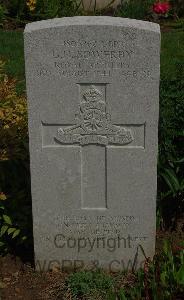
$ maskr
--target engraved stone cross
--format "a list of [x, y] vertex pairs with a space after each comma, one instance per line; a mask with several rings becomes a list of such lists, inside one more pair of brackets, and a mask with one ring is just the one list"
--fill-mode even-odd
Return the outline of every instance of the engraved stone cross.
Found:
[[64, 145], [77, 144], [82, 146], [81, 153], [81, 165], [82, 163], [81, 172], [81, 204], [83, 209], [106, 209], [108, 205], [107, 202], [107, 145], [125, 145], [130, 143], [134, 140], [131, 130], [126, 129], [121, 126], [116, 126], [111, 123], [111, 116], [106, 110], [106, 106], [105, 97], [95, 85], [85, 85], [85, 89], [81, 96], [79, 111], [76, 115], [76, 125], [65, 127], [64, 128], [60, 127], [55, 138], [56, 142]]

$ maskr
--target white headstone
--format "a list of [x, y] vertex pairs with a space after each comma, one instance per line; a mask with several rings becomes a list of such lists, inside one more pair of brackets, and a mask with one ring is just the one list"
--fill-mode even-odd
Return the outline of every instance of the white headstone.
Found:
[[37, 22], [27, 25], [25, 31], [25, 52], [28, 104], [33, 214], [35, 257], [38, 269], [40, 265], [50, 267], [55, 261], [61, 268], [83, 266], [89, 269], [93, 265], [113, 270], [129, 268], [137, 257], [137, 267], [141, 266], [142, 259], [141, 255], [136, 256], [137, 250], [141, 244], [147, 256], [152, 257], [154, 253], [155, 235], [157, 168], [157, 137], [159, 102], [159, 80], [160, 34], [159, 25], [152, 23], [127, 19], [107, 17], [73, 17]]

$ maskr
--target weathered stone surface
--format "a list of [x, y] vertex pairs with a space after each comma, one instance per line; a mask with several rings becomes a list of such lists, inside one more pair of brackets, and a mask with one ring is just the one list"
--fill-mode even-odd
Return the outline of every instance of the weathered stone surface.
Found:
[[[158, 24], [127, 19], [104, 17], [73, 17], [38, 22], [27, 25], [25, 31], [25, 53], [28, 101], [32, 191], [35, 257], [38, 269], [42, 267], [49, 268], [54, 261], [62, 267], [76, 267], [83, 264], [90, 269], [93, 265], [116, 270], [123, 269], [133, 264], [138, 245], [141, 244], [147, 256], [152, 257], [154, 253], [155, 237], [156, 188], [157, 176], [157, 137], [159, 98], [159, 73], [160, 33]], [[138, 255], [137, 267], [141, 265], [142, 257]]]

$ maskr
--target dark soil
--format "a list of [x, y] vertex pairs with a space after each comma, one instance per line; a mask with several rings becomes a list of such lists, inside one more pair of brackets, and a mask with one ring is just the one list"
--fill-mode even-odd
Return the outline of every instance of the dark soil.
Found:
[[62, 294], [67, 294], [64, 282], [67, 275], [56, 270], [49, 271], [45, 273], [39, 273], [34, 270], [29, 264], [23, 264], [20, 259], [8, 255], [8, 256], [0, 258], [0, 300], [16, 300], [20, 299], [27, 300], [36, 300], [47, 299], [52, 300], [61, 299], [65, 299], [67, 298], [62, 298]]

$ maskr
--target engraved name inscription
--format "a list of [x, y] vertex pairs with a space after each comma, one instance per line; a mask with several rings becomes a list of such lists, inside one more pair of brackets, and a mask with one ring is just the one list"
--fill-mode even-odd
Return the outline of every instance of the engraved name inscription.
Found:
[[36, 69], [36, 76], [46, 78], [55, 75], [65, 78], [80, 78], [91, 77], [110, 78], [116, 75], [121, 76], [124, 81], [130, 79], [137, 81], [148, 78], [149, 79], [153, 79], [150, 64], [149, 66], [137, 65], [134, 68], [132, 63], [138, 54], [139, 49], [136, 46], [135, 40], [137, 35], [129, 32], [125, 33], [124, 31], [121, 35], [122, 39], [114, 40], [98, 40], [82, 39], [70, 40], [70, 39], [61, 41], [60, 43], [48, 48], [46, 55], [49, 55], [52, 62], [50, 65], [44, 64]]
[[55, 70], [60, 76], [65, 77], [78, 77], [91, 76], [110, 77], [113, 75], [111, 71], [116, 72], [122, 70], [124, 66], [129, 67], [130, 62], [135, 50], [133, 46], [127, 47], [123, 40], [64, 40], [60, 46], [57, 45], [51, 52], [51, 55], [54, 60], [54, 66]]

